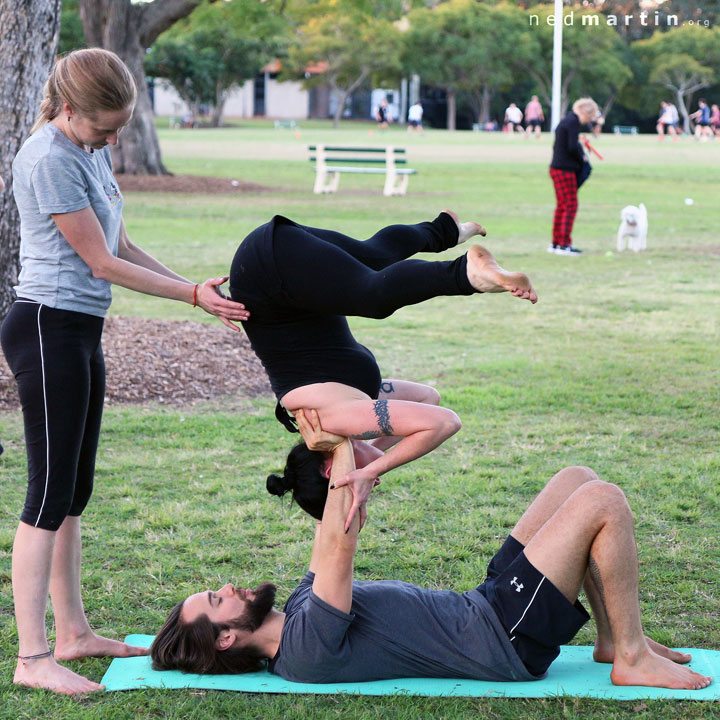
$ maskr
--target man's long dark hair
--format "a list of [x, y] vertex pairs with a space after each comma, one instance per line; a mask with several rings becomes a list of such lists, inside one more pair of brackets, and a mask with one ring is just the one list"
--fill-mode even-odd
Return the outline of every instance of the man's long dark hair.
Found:
[[325, 455], [321, 452], [309, 450], [303, 442], [292, 448], [288, 455], [285, 468], [282, 476], [272, 474], [267, 477], [266, 486], [269, 493], [282, 497], [286, 493], [291, 491], [293, 499], [302, 509], [316, 519], [321, 520], [327, 498], [328, 486], [328, 480], [324, 473]]
[[215, 646], [215, 642], [222, 630], [229, 629], [230, 625], [214, 623], [203, 613], [191, 623], [181, 621], [182, 601], [174, 607], [154, 640], [150, 652], [154, 670], [167, 670], [176, 669], [185, 672], [204, 674], [236, 674], [256, 671], [265, 667], [265, 658], [256, 648], [248, 646], [238, 649], [230, 649], [219, 651]]

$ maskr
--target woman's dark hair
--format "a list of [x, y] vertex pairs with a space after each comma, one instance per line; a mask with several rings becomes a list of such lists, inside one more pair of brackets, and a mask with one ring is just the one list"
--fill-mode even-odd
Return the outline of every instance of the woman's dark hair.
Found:
[[316, 519], [321, 520], [324, 509], [328, 490], [328, 480], [324, 473], [325, 455], [321, 452], [309, 450], [303, 442], [292, 448], [288, 455], [283, 476], [272, 474], [267, 477], [266, 486], [269, 493], [282, 497], [287, 491], [292, 491], [293, 500], [306, 512]]
[[256, 648], [249, 646], [237, 649], [218, 650], [215, 646], [215, 642], [222, 630], [229, 629], [230, 625], [214, 623], [204, 613], [190, 623], [182, 622], [181, 615], [184, 600], [174, 607], [154, 640], [150, 651], [153, 668], [157, 670], [180, 670], [184, 672], [203, 674], [237, 674], [258, 671], [265, 666], [265, 658]]

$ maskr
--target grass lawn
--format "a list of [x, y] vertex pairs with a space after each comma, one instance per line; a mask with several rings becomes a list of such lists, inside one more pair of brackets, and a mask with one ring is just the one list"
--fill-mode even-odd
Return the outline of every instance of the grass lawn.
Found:
[[[554, 200], [547, 169], [552, 142], [493, 134], [427, 131], [422, 138], [394, 128], [381, 135], [369, 124], [348, 124], [333, 132], [326, 123], [303, 123], [299, 134], [244, 120], [239, 127], [217, 130], [160, 130], [165, 161], [172, 172], [224, 176], [273, 187], [265, 193], [219, 196], [127, 193], [124, 216], [132, 239], [176, 270], [198, 280], [225, 273], [236, 246], [247, 232], [276, 213], [364, 238], [386, 223], [420, 221], [447, 207], [488, 226], [487, 244], [505, 267], [527, 271], [541, 298], [536, 307], [504, 295], [436, 300], [398, 312], [386, 321], [352, 320], [357, 338], [374, 349], [385, 375], [433, 383], [464, 422], [463, 430], [433, 454], [389, 474], [374, 494], [357, 561], [357, 578], [392, 578], [463, 591], [481, 582], [489, 559], [524, 508], [554, 472], [568, 464], [586, 464], [625, 490], [635, 511], [642, 577], [640, 597], [647, 633], [669, 645], [720, 648], [720, 457], [718, 453], [720, 248], [717, 185], [720, 143], [659, 142], [652, 136], [604, 136], [594, 143], [605, 156], [582, 191], [574, 241], [586, 254], [572, 258], [546, 254]], [[84, 517], [84, 596], [91, 625], [112, 636], [157, 630], [172, 604], [192, 592], [234, 581], [246, 586], [274, 577], [282, 600], [306, 571], [313, 527], [298, 509], [265, 493], [264, 476], [281, 468], [291, 439], [274, 419], [272, 398], [233, 398], [175, 409], [150, 405], [106, 408], [94, 497]], [[390, 718], [567, 718], [666, 717], [720, 717], [719, 704], [665, 702], [623, 703], [569, 699], [532, 700], [275, 696], [193, 691], [113, 693], [75, 700], [11, 686], [16, 639], [11, 602], [10, 553], [25, 486], [25, 461], [20, 413], [0, 412], [0, 438], [7, 449], [0, 462], [0, 718]], [[307, 143], [339, 143], [407, 146], [410, 167], [417, 169], [405, 198], [383, 198], [381, 178], [343, 176], [337, 195], [314, 197]], [[648, 252], [614, 253], [620, 208], [641, 202], [649, 208]], [[115, 289], [114, 314], [198, 320], [199, 310]], [[69, 665], [98, 681], [110, 661], [94, 658]], [[592, 625], [575, 642], [592, 644]]]

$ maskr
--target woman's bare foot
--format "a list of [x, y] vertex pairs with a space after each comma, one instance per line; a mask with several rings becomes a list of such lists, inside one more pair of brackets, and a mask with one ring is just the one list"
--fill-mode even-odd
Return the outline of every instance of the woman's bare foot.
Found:
[[149, 654], [149, 648], [133, 646], [97, 635], [91, 631], [83, 635], [70, 639], [63, 639], [59, 636], [57, 637], [54, 655], [58, 660], [72, 660], [87, 657], [131, 657]]
[[713, 678], [704, 676], [665, 657], [660, 656], [648, 648], [633, 659], [620, 657], [617, 653], [611, 672], [611, 680], [615, 685], [628, 686], [644, 686], [695, 690], [704, 688], [711, 684]]
[[[671, 649], [657, 642], [646, 636], [645, 639], [648, 646], [651, 650], [661, 657], [666, 658], [677, 664], [685, 664], [691, 661], [692, 657], [689, 653], [682, 653]], [[614, 646], [612, 639], [602, 638], [598, 636], [594, 647], [593, 656], [594, 661], [600, 663], [614, 663]]]
[[473, 236], [478, 235], [486, 236], [486, 230], [483, 226], [476, 222], [471, 222], [461, 223], [457, 214], [453, 211], [447, 209], [442, 211], [450, 216], [455, 222], [458, 228], [459, 235], [457, 243], [458, 245], [463, 243]]
[[467, 272], [468, 278], [473, 288], [480, 292], [489, 293], [510, 292], [516, 297], [529, 300], [533, 304], [537, 303], [538, 298], [529, 279], [525, 274], [518, 272], [508, 272], [501, 268], [488, 250], [476, 245], [469, 248], [467, 255]]
[[18, 685], [29, 687], [49, 690], [60, 694], [73, 695], [80, 695], [104, 690], [105, 686], [89, 680], [58, 664], [52, 656], [40, 659], [23, 661], [18, 660], [13, 682]]

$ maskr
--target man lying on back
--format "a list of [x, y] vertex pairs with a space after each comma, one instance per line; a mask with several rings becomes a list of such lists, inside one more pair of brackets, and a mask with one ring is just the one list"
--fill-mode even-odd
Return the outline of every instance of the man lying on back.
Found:
[[150, 649], [155, 668], [204, 673], [236, 673], [260, 669], [268, 660], [268, 669], [290, 681], [320, 683], [408, 677], [446, 677], [501, 681], [527, 681], [541, 678], [559, 653], [559, 646], [570, 641], [590, 616], [576, 598], [584, 586], [597, 625], [594, 660], [612, 664], [611, 679], [614, 684], [702, 689], [713, 681], [685, 666], [691, 658], [644, 637], [638, 600], [638, 565], [631, 510], [621, 489], [600, 480], [590, 468], [569, 466], [555, 475], [530, 505], [489, 565], [486, 582], [462, 594], [422, 588], [395, 580], [362, 582], [352, 580], [359, 527], [357, 516], [347, 534], [343, 526], [353, 499], [349, 489], [332, 484], [355, 468], [349, 441], [323, 433], [314, 411], [309, 420], [300, 415], [298, 424], [310, 448], [334, 452], [323, 519], [317, 524], [310, 569], [280, 612], [273, 607], [276, 586], [265, 582], [253, 591], [228, 584], [216, 591], [207, 590], [190, 596], [174, 608]]

